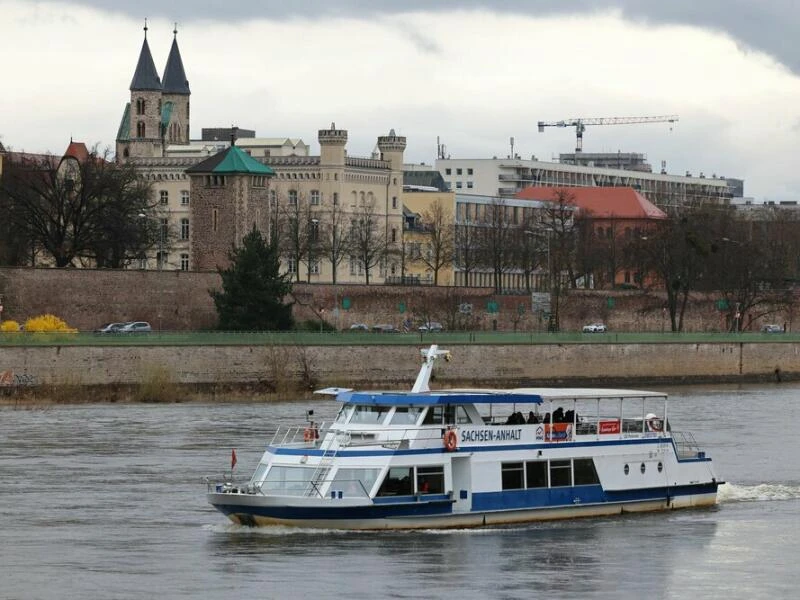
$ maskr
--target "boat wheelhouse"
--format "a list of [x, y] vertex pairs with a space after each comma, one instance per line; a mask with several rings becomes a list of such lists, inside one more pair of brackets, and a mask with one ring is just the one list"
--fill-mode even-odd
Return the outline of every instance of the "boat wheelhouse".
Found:
[[715, 505], [719, 481], [708, 458], [689, 433], [674, 431], [668, 419], [666, 395], [658, 392], [578, 388], [460, 389], [430, 391], [428, 384], [435, 361], [451, 355], [435, 346], [422, 350], [423, 365], [411, 392], [360, 392], [336, 387], [319, 391], [334, 395], [342, 405], [333, 424], [278, 428], [250, 479], [241, 483], [228, 479], [208, 483], [208, 502], [238, 524], [254, 526], [279, 524], [318, 528], [353, 529], [395, 529], [469, 527]]

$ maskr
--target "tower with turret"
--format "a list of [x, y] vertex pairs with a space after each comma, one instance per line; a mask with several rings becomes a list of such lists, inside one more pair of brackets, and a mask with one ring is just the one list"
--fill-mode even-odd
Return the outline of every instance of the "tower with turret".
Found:
[[143, 44], [130, 86], [130, 101], [125, 107], [116, 140], [116, 154], [119, 162], [134, 157], [163, 157], [168, 144], [189, 144], [189, 137], [190, 91], [177, 42], [177, 29], [173, 30], [174, 38], [165, 69], [163, 83], [154, 64], [147, 37], [148, 28], [145, 22]]

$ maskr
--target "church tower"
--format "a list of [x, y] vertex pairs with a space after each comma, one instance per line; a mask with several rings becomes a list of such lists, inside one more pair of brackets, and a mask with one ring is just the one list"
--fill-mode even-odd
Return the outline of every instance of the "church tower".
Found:
[[144, 39], [135, 71], [130, 86], [131, 100], [126, 106], [118, 132], [116, 147], [118, 160], [123, 161], [130, 157], [163, 157], [162, 130], [162, 95], [163, 87], [152, 57], [147, 38], [148, 27], [145, 22], [144, 31]]
[[166, 129], [163, 133], [165, 145], [177, 144], [188, 145], [190, 138], [190, 90], [177, 42], [177, 23], [173, 31], [174, 37], [164, 71], [162, 100], [164, 117], [163, 121], [166, 125]]

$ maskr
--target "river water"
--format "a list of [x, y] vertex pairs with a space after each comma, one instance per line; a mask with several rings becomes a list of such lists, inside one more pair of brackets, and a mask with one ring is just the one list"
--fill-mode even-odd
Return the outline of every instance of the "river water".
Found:
[[233, 525], [205, 503], [203, 478], [229, 469], [231, 447], [238, 451], [237, 473], [248, 475], [258, 461], [270, 424], [301, 424], [307, 408], [314, 408], [316, 421], [330, 421], [337, 408], [336, 402], [259, 404], [83, 405], [0, 410], [0, 599], [103, 598], [426, 598], [797, 598], [797, 563], [800, 559], [800, 441], [795, 425], [800, 419], [800, 385], [775, 385], [671, 388], [670, 420], [675, 428], [692, 432], [725, 480], [717, 508], [478, 530], [359, 533], [274, 528], [254, 530]]

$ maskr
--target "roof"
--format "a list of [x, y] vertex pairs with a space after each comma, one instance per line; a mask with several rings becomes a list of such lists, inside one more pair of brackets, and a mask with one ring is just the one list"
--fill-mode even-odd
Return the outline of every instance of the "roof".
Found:
[[177, 31], [174, 31], [175, 36], [173, 41], [164, 71], [163, 86], [164, 93], [190, 95], [189, 83], [186, 76], [180, 53], [177, 42]]
[[81, 163], [88, 159], [90, 154], [86, 146], [83, 142], [78, 142], [71, 141], [62, 158], [72, 158]]
[[266, 175], [274, 175], [274, 171], [269, 166], [265, 165], [253, 158], [241, 149], [234, 145], [221, 152], [214, 155], [192, 167], [186, 170], [187, 173], [246, 173]]
[[153, 60], [146, 37], [145, 36], [134, 75], [129, 88], [132, 91], [162, 91], [162, 85]]
[[126, 104], [120, 124], [117, 135], [117, 141], [129, 141], [130, 137], [130, 112], [131, 106], [130, 102]]
[[556, 200], [557, 194], [566, 191], [572, 199], [570, 203], [578, 207], [579, 211], [588, 213], [594, 218], [665, 219], [667, 215], [634, 189], [629, 187], [561, 187], [537, 186], [525, 188], [516, 194], [515, 198], [552, 202]]
[[448, 186], [439, 171], [431, 171], [405, 170], [403, 173], [403, 185], [410, 185], [423, 186], [436, 188], [443, 192], [448, 191]]
[[533, 394], [517, 394], [510, 390], [493, 392], [487, 389], [486, 391], [473, 391], [456, 392], [442, 391], [413, 393], [415, 392], [356, 392], [348, 391], [337, 394], [337, 401], [354, 404], [392, 406], [419, 406], [465, 404], [495, 404], [528, 403], [540, 404], [543, 400], [540, 396]]

